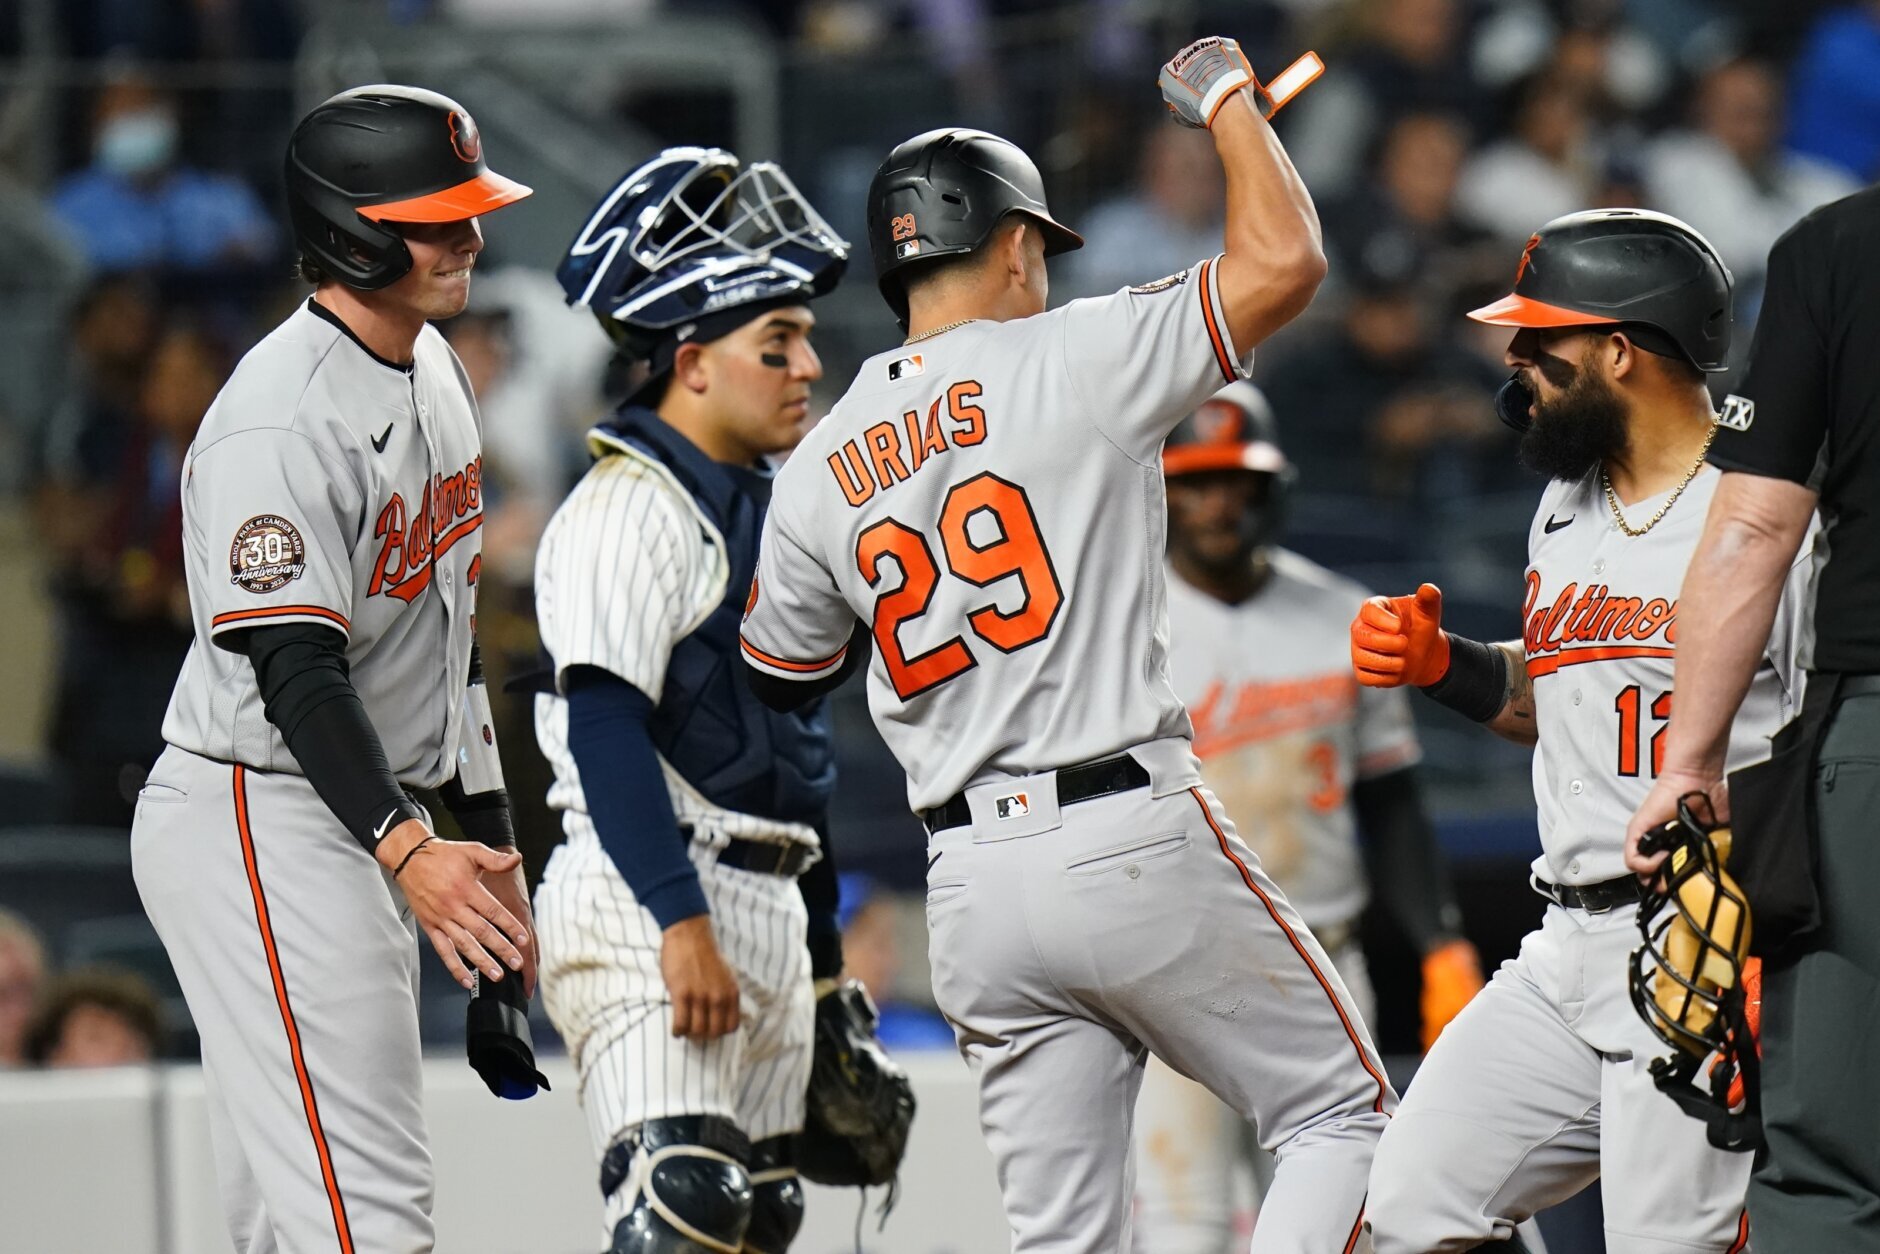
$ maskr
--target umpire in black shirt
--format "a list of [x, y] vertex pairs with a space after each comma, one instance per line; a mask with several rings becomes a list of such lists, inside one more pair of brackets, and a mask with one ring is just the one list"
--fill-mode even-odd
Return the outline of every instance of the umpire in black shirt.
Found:
[[[1880, 825], [1880, 284], [1880, 189], [1873, 188], [1816, 210], [1778, 241], [1770, 255], [1766, 293], [1742, 390], [1727, 399], [1709, 459], [1724, 471], [1680, 596], [1674, 710], [1660, 779], [1628, 829], [1627, 864], [1642, 875], [1655, 872], [1663, 856], [1639, 857], [1638, 834], [1673, 817], [1680, 794], [1708, 790], [1736, 829], [1732, 862], [1753, 908], [1754, 952], [1763, 956], [1763, 1116], [1769, 1154], [1751, 1181], [1749, 1200], [1752, 1240], [1759, 1251], [1880, 1252]], [[1768, 765], [1732, 774], [1727, 799], [1720, 787], [1727, 731], [1763, 649], [1786, 573], [1817, 507], [1827, 532], [1817, 549], [1817, 594], [1803, 713], [1778, 736]]]

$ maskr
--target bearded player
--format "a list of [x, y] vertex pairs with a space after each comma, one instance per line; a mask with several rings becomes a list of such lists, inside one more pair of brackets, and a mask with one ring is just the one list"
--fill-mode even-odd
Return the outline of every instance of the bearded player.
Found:
[[[1375, 884], [1396, 922], [1424, 956], [1423, 1035], [1425, 1048], [1482, 984], [1477, 953], [1459, 934], [1459, 913], [1417, 786], [1415, 766], [1420, 754], [1405, 694], [1359, 686], [1350, 673], [1343, 630], [1364, 589], [1277, 545], [1295, 473], [1278, 444], [1275, 418], [1260, 389], [1245, 381], [1230, 384], [1174, 429], [1163, 454], [1169, 509], [1169, 660], [1175, 691], [1189, 711], [1203, 778], [1326, 950], [1367, 1022], [1375, 1021], [1375, 997], [1359, 940], [1359, 919]], [[1257, 1131], [1201, 1086], [1152, 1056], [1137, 1105], [1138, 1201], [1136, 1248], [1147, 1254], [1212, 1254], [1234, 1248], [1236, 1184], [1249, 1180], [1257, 1203], [1272, 1175], [1272, 1156], [1258, 1148]]]
[[[1351, 628], [1352, 656], [1360, 683], [1377, 688], [1410, 685], [1508, 739], [1532, 745], [1541, 847], [1530, 882], [1547, 901], [1543, 922], [1434, 1045], [1382, 1140], [1373, 1168], [1369, 1212], [1378, 1254], [1465, 1250], [1510, 1235], [1515, 1222], [1600, 1180], [1609, 1254], [1740, 1253], [1749, 1238], [1743, 1204], [1751, 1158], [1710, 1147], [1703, 1128], [1655, 1087], [1647, 1064], [1663, 1050], [1627, 997], [1628, 954], [1638, 940], [1639, 881], [1623, 865], [1625, 826], [1656, 778], [1671, 701], [1679, 588], [1720, 473], [1704, 459], [1717, 424], [1704, 374], [1725, 369], [1730, 339], [1731, 276], [1708, 241], [1681, 221], [1633, 209], [1574, 214], [1544, 225], [1523, 250], [1512, 293], [1469, 316], [1515, 329], [1505, 359], [1516, 372], [1497, 399], [1502, 418], [1523, 431], [1521, 457], [1549, 479], [1531, 527], [1522, 641], [1482, 643], [1441, 632], [1441, 591], [1426, 583], [1413, 595], [1367, 601]], [[1770, 736], [1798, 710], [1801, 680], [1794, 645], [1805, 624], [1806, 554], [1795, 563], [1771, 640], [1731, 736], [1731, 769], [1767, 757]]]

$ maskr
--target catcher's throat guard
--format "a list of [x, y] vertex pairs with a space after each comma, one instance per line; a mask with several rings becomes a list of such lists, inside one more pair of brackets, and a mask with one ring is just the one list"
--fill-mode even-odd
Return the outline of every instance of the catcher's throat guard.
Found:
[[[1762, 1147], [1758, 1048], [1748, 1010], [1744, 974], [1751, 934], [1751, 914], [1743, 892], [1725, 868], [1730, 852], [1731, 830], [1717, 823], [1707, 797], [1693, 792], [1679, 799], [1678, 819], [1643, 835], [1640, 852], [1670, 854], [1639, 906], [1638, 921], [1644, 943], [1633, 953], [1628, 974], [1629, 993], [1639, 1015], [1674, 1052], [1649, 1064], [1655, 1084], [1688, 1114], [1705, 1122], [1711, 1145], [1728, 1151], [1755, 1152]], [[1705, 1088], [1696, 1081], [1699, 1068], [1715, 1054]], [[1741, 1102], [1732, 1102], [1732, 1081], [1741, 1078]]]

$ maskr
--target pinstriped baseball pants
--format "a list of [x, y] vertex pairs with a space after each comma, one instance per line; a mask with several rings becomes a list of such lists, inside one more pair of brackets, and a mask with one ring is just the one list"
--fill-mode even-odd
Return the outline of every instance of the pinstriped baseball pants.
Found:
[[[801, 1130], [813, 1042], [814, 997], [806, 945], [806, 910], [792, 878], [717, 866], [713, 853], [699, 841], [689, 847], [711, 910], [714, 938], [740, 986], [740, 1028], [703, 1044], [672, 1037], [672, 1009], [659, 968], [661, 931], [597, 843], [576, 837], [553, 853], [534, 901], [545, 1007], [571, 1053], [581, 1083], [580, 1096], [597, 1161], [622, 1134], [649, 1119], [708, 1114], [731, 1118], [754, 1142]], [[607, 1230], [619, 1216], [609, 1208]]]

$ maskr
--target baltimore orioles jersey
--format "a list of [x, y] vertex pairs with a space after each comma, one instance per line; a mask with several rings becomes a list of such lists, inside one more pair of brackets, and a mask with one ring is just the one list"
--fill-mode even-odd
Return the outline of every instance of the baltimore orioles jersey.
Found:
[[868, 696], [877, 727], [907, 773], [909, 803], [916, 811], [936, 806], [972, 782], [1029, 774], [1104, 758], [1134, 745], [1189, 735], [1189, 720], [1170, 683], [1164, 551], [1166, 520], [1160, 448], [1170, 428], [1223, 385], [1242, 376], [1249, 360], [1231, 345], [1216, 285], [1218, 257], [1161, 280], [1011, 322], [974, 321], [868, 360], [840, 400], [778, 474], [742, 633], [745, 659], [759, 671], [802, 681], [837, 670], [857, 617], [873, 629]]
[[1352, 674], [1343, 628], [1368, 592], [1291, 551], [1270, 548], [1271, 575], [1254, 597], [1231, 606], [1170, 574], [1171, 670], [1176, 693], [1187, 705], [1203, 779], [1295, 907], [1315, 931], [1355, 921], [1369, 897], [1350, 793], [1353, 783], [1412, 765], [1421, 758], [1408, 700], [1404, 691], [1360, 687]]
[[209, 410], [185, 460], [181, 486], [185, 556], [195, 633], [163, 724], [166, 742], [202, 756], [259, 770], [299, 772], [278, 730], [266, 719], [252, 664], [226, 647], [227, 633], [264, 624], [318, 623], [345, 634], [350, 677], [401, 784], [433, 788], [455, 775], [464, 686], [468, 676], [483, 513], [479, 417], [468, 380], [454, 353], [433, 326], [419, 333], [411, 367], [400, 367], [375, 356], [310, 300], [245, 355]]
[[[1671, 708], [1679, 591], [1702, 530], [1721, 472], [1706, 464], [1660, 521], [1642, 536], [1626, 536], [1613, 518], [1597, 468], [1580, 481], [1552, 481], [1544, 491], [1531, 528], [1523, 614], [1526, 667], [1534, 689], [1538, 735], [1532, 770], [1543, 852], [1533, 865], [1534, 874], [1558, 884], [1585, 885], [1624, 876], [1623, 845], [1627, 823], [1656, 780]], [[1790, 572], [1762, 661], [1732, 727], [1726, 766], [1732, 770], [1768, 757], [1771, 738], [1800, 708], [1804, 672], [1797, 659], [1812, 602], [1812, 528]], [[1640, 527], [1665, 503], [1669, 492], [1625, 507], [1629, 524]]]

